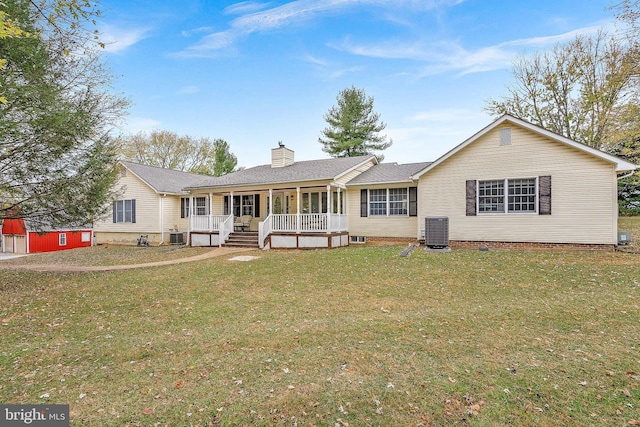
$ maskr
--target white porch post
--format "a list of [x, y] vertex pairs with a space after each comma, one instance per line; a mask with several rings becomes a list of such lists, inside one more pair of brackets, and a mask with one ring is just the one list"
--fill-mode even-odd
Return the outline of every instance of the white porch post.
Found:
[[331, 199], [331, 186], [329, 183], [327, 186], [327, 214], [326, 212], [327, 218], [327, 234], [331, 234], [331, 212], [332, 208]]
[[193, 197], [193, 193], [190, 193], [189, 198], [189, 227], [190, 231], [193, 230], [194, 214]]
[[209, 193], [209, 206], [208, 219], [209, 231], [212, 232], [213, 232], [213, 210], [212, 193]]
[[301, 228], [301, 211], [300, 213], [301, 208], [300, 187], [296, 187], [297, 197], [297, 210], [296, 217], [297, 215], [296, 222], [296, 232], [300, 234]]
[[337, 211], [338, 215], [342, 215], [342, 204], [341, 189], [342, 188], [338, 187], [337, 192]]
[[234, 200], [233, 191], [231, 191], [230, 194], [230, 204], [229, 202], [230, 208], [230, 215], [234, 216], [234, 204], [233, 206]]

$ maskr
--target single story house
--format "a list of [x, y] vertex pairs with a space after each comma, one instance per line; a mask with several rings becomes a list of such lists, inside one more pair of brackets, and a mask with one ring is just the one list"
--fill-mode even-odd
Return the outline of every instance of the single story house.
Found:
[[[113, 221], [95, 226], [98, 241], [126, 232], [135, 237], [156, 230], [157, 242], [166, 241], [167, 224], [186, 233], [186, 239], [192, 246], [214, 246], [230, 244], [240, 234], [260, 248], [334, 248], [356, 243], [390, 240], [407, 242], [423, 240], [432, 233], [426, 228], [427, 218], [446, 218], [446, 242], [455, 247], [518, 247], [612, 249], [617, 243], [617, 178], [619, 174], [635, 170], [637, 165], [571, 140], [506, 114], [434, 161], [407, 164], [379, 163], [373, 155], [354, 157], [296, 161], [292, 150], [282, 145], [271, 150], [271, 163], [246, 169], [220, 177], [205, 177], [122, 162], [125, 173], [121, 178], [126, 187], [123, 205], [114, 204]], [[159, 182], [172, 183], [172, 189], [161, 189]]]
[[5, 218], [2, 224], [0, 236], [2, 245], [2, 253], [26, 254], [64, 250], [91, 246], [93, 238], [93, 231], [90, 227], [74, 228], [61, 228], [55, 229], [51, 228], [37, 229], [31, 226], [29, 221], [22, 218]]
[[[141, 235], [147, 235], [149, 243], [153, 245], [185, 242], [188, 231], [188, 220], [190, 213], [194, 212], [201, 216], [210, 214], [207, 206], [198, 198], [190, 200], [189, 194], [182, 189], [209, 177], [180, 171], [138, 164], [130, 161], [122, 160], [120, 164], [120, 174], [117, 187], [121, 195], [112, 204], [111, 215], [93, 224], [97, 243], [136, 244]], [[188, 202], [193, 202], [193, 208]]]
[[250, 229], [258, 232], [258, 246], [266, 248], [302, 248], [335, 247], [380, 240], [417, 241], [425, 238], [426, 217], [447, 217], [449, 243], [453, 246], [526, 247], [569, 247], [611, 249], [617, 244], [617, 175], [621, 173], [635, 170], [637, 165], [574, 141], [512, 116], [504, 115], [435, 161], [402, 165], [378, 163], [374, 156], [339, 158], [295, 162], [293, 151], [282, 145], [273, 149], [271, 163], [203, 181], [185, 188], [192, 200], [204, 198], [210, 214], [191, 216], [189, 224], [191, 245], [223, 245], [234, 231], [235, 218], [246, 214], [252, 218]]

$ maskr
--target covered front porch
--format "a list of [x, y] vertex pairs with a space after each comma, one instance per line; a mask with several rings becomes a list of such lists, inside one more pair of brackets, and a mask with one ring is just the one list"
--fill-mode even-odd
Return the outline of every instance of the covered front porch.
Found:
[[255, 190], [241, 189], [226, 192], [206, 193], [194, 193], [190, 195], [189, 204], [192, 208], [189, 224], [190, 244], [194, 246], [224, 246], [234, 232], [257, 232], [258, 247], [265, 249], [272, 248], [313, 248], [348, 246], [348, 222], [346, 212], [346, 193], [344, 185], [332, 183], [322, 187], [314, 186], [287, 188], [272, 188]]

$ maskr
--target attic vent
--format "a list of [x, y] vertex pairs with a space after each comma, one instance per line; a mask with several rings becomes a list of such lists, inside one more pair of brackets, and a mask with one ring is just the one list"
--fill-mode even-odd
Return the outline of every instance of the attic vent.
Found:
[[500, 129], [500, 145], [503, 146], [510, 145], [512, 144], [511, 135], [511, 128], [504, 128]]

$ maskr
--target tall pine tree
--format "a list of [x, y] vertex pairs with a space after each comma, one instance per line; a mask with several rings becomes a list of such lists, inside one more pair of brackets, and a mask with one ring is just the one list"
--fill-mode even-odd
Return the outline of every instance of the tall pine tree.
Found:
[[[392, 140], [385, 135], [379, 133], [386, 128], [386, 124], [380, 121], [380, 115], [373, 110], [374, 98], [367, 96], [364, 90], [353, 87], [341, 90], [337, 98], [338, 106], [333, 106], [324, 116], [329, 126], [322, 131], [322, 135], [318, 140], [323, 146], [323, 151], [334, 157], [348, 157], [366, 155], [385, 150], [392, 145]], [[377, 154], [378, 160], [382, 162], [383, 155]]]

